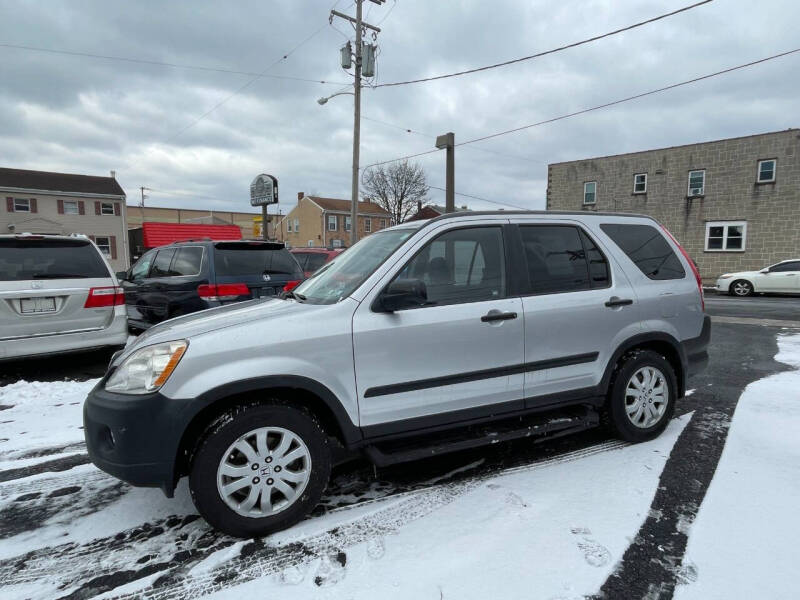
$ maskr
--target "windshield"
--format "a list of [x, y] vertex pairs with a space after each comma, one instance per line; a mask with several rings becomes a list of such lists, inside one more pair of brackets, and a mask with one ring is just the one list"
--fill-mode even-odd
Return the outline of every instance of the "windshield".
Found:
[[341, 255], [295, 289], [293, 294], [301, 300], [316, 304], [333, 304], [347, 297], [356, 289], [405, 241], [416, 232], [417, 228], [403, 228], [375, 233], [361, 240], [349, 250]]

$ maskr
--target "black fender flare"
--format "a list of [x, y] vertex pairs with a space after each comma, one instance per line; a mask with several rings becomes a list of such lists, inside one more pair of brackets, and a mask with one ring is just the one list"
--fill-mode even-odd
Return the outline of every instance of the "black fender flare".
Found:
[[678, 397], [682, 397], [686, 388], [686, 379], [688, 371], [688, 359], [682, 344], [671, 335], [663, 332], [648, 332], [635, 335], [627, 339], [618, 346], [607, 365], [598, 389], [603, 396], [607, 394], [616, 365], [622, 356], [628, 351], [638, 346], [646, 346], [655, 342], [668, 344], [679, 361], [679, 369], [676, 373], [678, 388]]

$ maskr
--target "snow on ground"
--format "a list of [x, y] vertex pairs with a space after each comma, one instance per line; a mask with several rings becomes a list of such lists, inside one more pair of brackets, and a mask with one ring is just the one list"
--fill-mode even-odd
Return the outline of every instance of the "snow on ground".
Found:
[[[596, 593], [622, 556], [647, 515], [665, 462], [674, 444], [691, 415], [674, 420], [662, 436], [650, 443], [628, 446], [576, 460], [533, 469], [522, 467], [477, 482], [450, 502], [425, 515], [404, 524], [393, 534], [371, 537], [340, 552], [282, 570], [212, 595], [215, 600], [234, 599], [250, 596], [268, 598], [291, 594], [293, 598], [319, 597], [323, 586], [326, 598], [368, 599], [447, 598], [579, 598]], [[342, 526], [343, 512], [306, 522], [316, 528]], [[304, 538], [302, 527], [279, 534], [285, 543]]]
[[[9, 459], [22, 459], [35, 455], [37, 450], [46, 449], [50, 451], [63, 447], [68, 452], [69, 447], [83, 442], [82, 417], [82, 405], [88, 393], [98, 381], [91, 380], [83, 382], [66, 381], [44, 382], [31, 382], [21, 381], [0, 387], [0, 406], [11, 407], [0, 410], [0, 469], [11, 466], [3, 463]], [[15, 460], [13, 467], [26, 466]]]
[[[675, 596], [677, 600], [721, 598], [798, 598], [797, 546], [800, 535], [800, 445], [800, 371], [794, 370], [777, 374], [750, 384], [739, 400], [719, 465], [690, 532], [683, 571], [696, 581], [677, 587]], [[778, 341], [779, 351], [775, 359], [800, 370], [800, 334], [779, 336]]]

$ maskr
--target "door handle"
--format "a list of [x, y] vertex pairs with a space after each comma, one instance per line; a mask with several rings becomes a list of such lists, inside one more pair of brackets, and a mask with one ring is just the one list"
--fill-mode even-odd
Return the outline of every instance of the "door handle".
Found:
[[517, 312], [491, 312], [481, 317], [481, 322], [490, 322], [506, 320], [517, 319]]
[[612, 296], [609, 300], [605, 302], [605, 306], [611, 308], [619, 306], [624, 306], [633, 304], [633, 299], [622, 299], [616, 296]]

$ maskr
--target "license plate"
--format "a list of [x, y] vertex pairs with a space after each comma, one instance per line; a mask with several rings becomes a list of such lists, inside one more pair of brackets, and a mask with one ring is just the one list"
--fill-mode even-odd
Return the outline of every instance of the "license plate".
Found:
[[25, 298], [21, 299], [21, 312], [24, 314], [39, 313], [56, 312], [55, 297], [40, 297], [38, 298]]
[[276, 295], [276, 288], [254, 288], [253, 291], [253, 297], [255, 298], [268, 297], [272, 297]]

